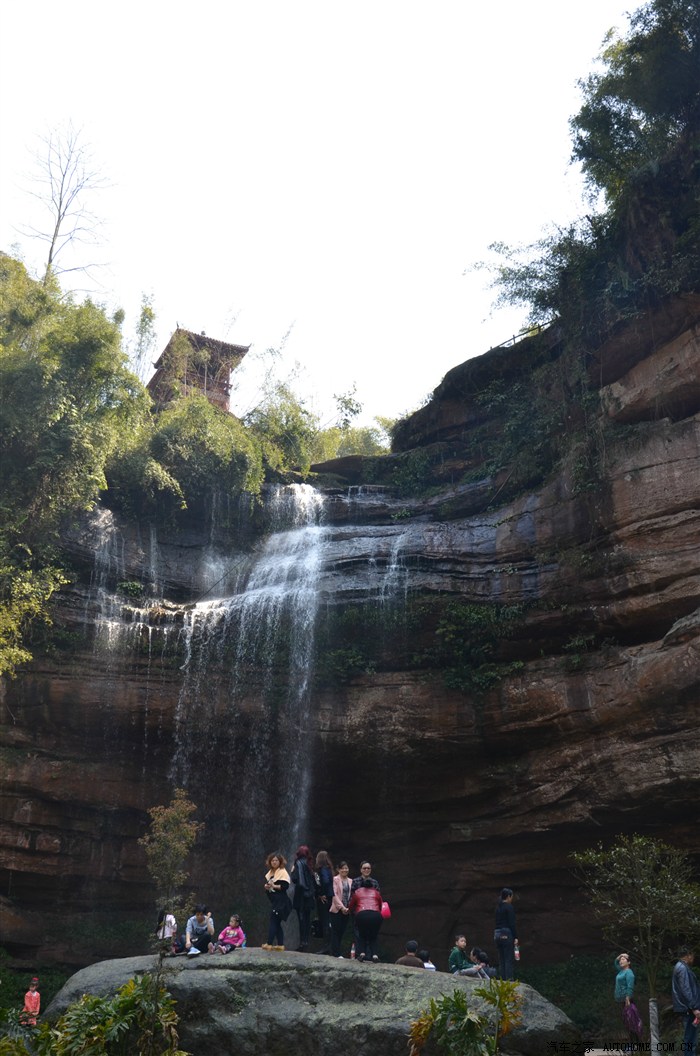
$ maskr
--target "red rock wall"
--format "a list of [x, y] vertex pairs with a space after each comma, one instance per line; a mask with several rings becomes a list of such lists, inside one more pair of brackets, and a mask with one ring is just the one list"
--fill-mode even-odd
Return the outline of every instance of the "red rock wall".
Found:
[[[597, 947], [599, 940], [570, 871], [569, 853], [626, 831], [655, 834], [698, 854], [696, 818], [700, 776], [700, 328], [685, 321], [681, 333], [666, 324], [663, 344], [643, 341], [636, 362], [623, 333], [601, 358], [608, 365], [600, 415], [630, 427], [606, 434], [603, 469], [596, 487], [575, 495], [570, 469], [496, 511], [473, 513], [471, 485], [454, 486], [437, 496], [401, 503], [412, 514], [405, 555], [412, 588], [425, 594], [527, 604], [523, 626], [506, 648], [524, 666], [481, 697], [446, 688], [440, 671], [406, 669], [398, 662], [315, 691], [304, 743], [311, 783], [310, 841], [353, 863], [369, 856], [395, 911], [383, 934], [398, 949], [414, 934], [442, 961], [455, 927], [489, 949], [493, 903], [501, 884], [516, 887], [524, 955], [543, 960]], [[43, 654], [15, 682], [2, 685], [3, 796], [0, 807], [0, 889], [3, 939], [13, 952], [81, 963], [105, 955], [135, 951], [152, 918], [152, 904], [138, 838], [146, 828], [148, 807], [170, 798], [182, 674], [177, 656], [167, 652], [157, 629], [125, 656], [96, 650], [90, 645], [96, 610], [86, 581], [66, 594], [60, 621], [84, 643]], [[192, 864], [194, 882], [223, 920], [234, 906], [258, 907], [257, 858], [242, 853], [253, 845], [249, 819], [226, 815], [232, 797], [248, 798], [226, 765], [227, 752], [240, 752], [258, 704], [254, 685], [239, 703], [235, 731], [228, 712], [228, 688], [220, 670], [211, 672], [208, 694], [222, 742], [193, 777], [193, 795], [205, 813], [209, 831]], [[182, 558], [199, 543], [163, 540], [169, 590], [195, 597], [201, 585]], [[346, 536], [340, 536], [329, 591], [339, 575], [363, 575], [361, 524], [350, 560]], [[142, 573], [147, 559], [135, 533], [127, 546], [126, 572]], [[368, 521], [389, 524], [396, 506], [374, 502]], [[459, 404], [447, 393], [444, 429], [458, 428]], [[438, 397], [431, 408], [431, 437], [440, 441], [441, 405]], [[176, 627], [176, 607], [164, 608], [151, 622]], [[87, 558], [91, 543], [72, 541], [73, 554]], [[348, 509], [337, 495], [336, 518], [347, 525]], [[275, 783], [261, 761], [260, 784]]]

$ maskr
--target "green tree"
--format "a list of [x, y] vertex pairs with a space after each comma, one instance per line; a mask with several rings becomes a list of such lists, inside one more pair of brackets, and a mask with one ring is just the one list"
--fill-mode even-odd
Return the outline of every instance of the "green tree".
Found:
[[139, 317], [136, 327], [136, 339], [133, 347], [132, 358], [135, 372], [143, 384], [147, 381], [151, 366], [150, 361], [155, 342], [155, 328], [156, 316], [153, 306], [153, 297], [143, 293]]
[[319, 430], [318, 417], [307, 409], [288, 384], [279, 382], [270, 384], [260, 404], [246, 415], [244, 422], [260, 441], [265, 462], [270, 470], [298, 470], [303, 474], [307, 474], [313, 459], [314, 446]]
[[488, 266], [500, 291], [497, 303], [528, 305], [532, 322], [543, 323], [556, 319], [568, 344], [597, 344], [615, 322], [635, 315], [668, 295], [695, 289], [700, 278], [700, 168], [697, 163], [700, 137], [700, 7], [690, 0], [651, 0], [631, 16], [629, 32], [623, 38], [609, 34], [601, 58], [602, 69], [581, 82], [584, 102], [570, 122], [573, 142], [572, 160], [581, 164], [594, 203], [602, 197], [602, 206], [566, 228], [556, 228], [530, 246], [512, 248], [495, 242], [496, 263]]
[[700, 888], [692, 882], [693, 869], [686, 856], [679, 850], [659, 840], [638, 835], [622, 835], [606, 850], [602, 845], [573, 855], [577, 876], [585, 888], [596, 916], [600, 920], [604, 937], [613, 944], [629, 944], [645, 970], [649, 986], [651, 1039], [655, 1044], [659, 1040], [657, 999], [659, 973], [662, 962], [670, 957], [681, 941], [700, 936]]
[[603, 69], [580, 82], [584, 97], [583, 107], [570, 122], [573, 134], [573, 159], [580, 162], [593, 191], [603, 190], [611, 203], [621, 196], [628, 180], [645, 167], [657, 165], [670, 154], [689, 163], [700, 127], [700, 6], [688, 0], [652, 0], [631, 15], [630, 30], [624, 38], [609, 33], [600, 57]]
[[180, 510], [189, 510], [198, 517], [211, 517], [219, 499], [238, 496], [245, 491], [258, 494], [263, 477], [263, 456], [259, 439], [236, 418], [212, 404], [200, 393], [174, 400], [166, 409], [145, 422], [124, 439], [107, 464], [106, 472], [109, 488], [105, 501], [130, 513], [161, 519], [172, 519]]
[[128, 368], [121, 350], [119, 328], [90, 300], [78, 305], [63, 296], [52, 278], [41, 284], [29, 278], [23, 265], [4, 254], [0, 256], [0, 401], [4, 409], [0, 423], [0, 673], [12, 673], [18, 663], [28, 659], [26, 632], [37, 617], [48, 618], [47, 602], [62, 579], [58, 551], [59, 533], [68, 520], [93, 506], [105, 484], [104, 465], [121, 437], [136, 427], [148, 411], [148, 395]]
[[186, 791], [178, 788], [174, 793], [171, 803], [167, 806], [155, 806], [148, 811], [151, 819], [149, 832], [138, 840], [145, 850], [148, 870], [156, 890], [156, 903], [158, 907], [179, 908], [178, 901], [188, 880], [187, 858], [204, 826], [192, 819], [198, 807], [188, 798]]

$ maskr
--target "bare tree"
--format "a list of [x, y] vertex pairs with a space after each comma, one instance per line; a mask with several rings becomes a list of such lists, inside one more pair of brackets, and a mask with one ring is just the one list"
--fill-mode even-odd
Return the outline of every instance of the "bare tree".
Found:
[[43, 280], [45, 285], [50, 275], [76, 271], [86, 272], [97, 265], [93, 262], [83, 263], [68, 268], [57, 265], [57, 258], [68, 246], [76, 243], [94, 246], [100, 244], [99, 231], [101, 220], [87, 208], [86, 200], [90, 192], [103, 188], [107, 182], [94, 165], [91, 149], [82, 141], [82, 132], [69, 125], [66, 129], [53, 131], [41, 139], [42, 145], [34, 155], [36, 174], [31, 178], [37, 189], [28, 192], [42, 204], [48, 216], [44, 227], [25, 226], [22, 233], [47, 243], [48, 251]]

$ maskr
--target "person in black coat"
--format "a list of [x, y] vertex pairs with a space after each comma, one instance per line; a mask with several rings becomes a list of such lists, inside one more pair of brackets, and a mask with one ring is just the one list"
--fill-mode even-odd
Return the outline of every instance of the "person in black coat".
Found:
[[513, 890], [504, 886], [501, 892], [500, 898], [496, 908], [494, 939], [497, 947], [499, 958], [499, 974], [501, 979], [513, 980], [515, 976], [515, 964], [514, 951], [517, 934], [515, 912], [512, 904], [513, 900]]
[[294, 886], [293, 907], [297, 914], [299, 922], [299, 951], [307, 950], [309, 945], [311, 926], [311, 917], [316, 899], [316, 884], [314, 874], [314, 860], [308, 846], [302, 844], [296, 851], [294, 864], [291, 875], [291, 879]]

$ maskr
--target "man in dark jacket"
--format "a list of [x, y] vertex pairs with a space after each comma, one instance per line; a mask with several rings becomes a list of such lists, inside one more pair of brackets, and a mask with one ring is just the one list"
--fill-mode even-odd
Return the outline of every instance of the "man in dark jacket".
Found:
[[406, 952], [405, 955], [398, 959], [395, 963], [400, 965], [424, 969], [424, 962], [417, 956], [418, 944], [417, 940], [409, 940], [406, 944], [405, 948]]
[[686, 1054], [690, 1053], [695, 1054], [698, 1029], [698, 1019], [700, 1019], [700, 986], [692, 970], [695, 955], [693, 950], [683, 946], [679, 952], [677, 962], [673, 970], [672, 981], [672, 998], [674, 1010], [684, 1016], [685, 1025], [683, 1050]]

